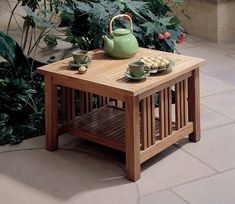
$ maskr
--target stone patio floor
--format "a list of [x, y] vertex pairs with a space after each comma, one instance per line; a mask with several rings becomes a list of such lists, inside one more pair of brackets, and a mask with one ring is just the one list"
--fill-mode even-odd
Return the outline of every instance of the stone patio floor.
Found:
[[66, 135], [60, 136], [60, 150], [53, 152], [49, 152], [44, 149], [44, 136], [42, 136], [27, 140], [17, 146], [0, 146], [0, 203], [9, 204], [34, 204], [38, 203], [49, 204], [71, 204], [75, 203], [88, 204], [183, 204], [191, 203], [196, 204], [210, 204], [235, 203], [235, 196], [234, 192], [235, 184], [235, 98], [235, 44], [218, 45], [195, 38], [189, 38], [187, 42], [176, 47], [181, 54], [205, 58], [208, 62], [201, 67], [200, 75], [201, 93], [201, 111], [202, 139], [197, 143], [190, 143], [186, 138], [167, 149], [142, 165], [141, 179], [136, 182], [129, 182], [125, 177], [123, 161], [124, 155], [108, 148]]

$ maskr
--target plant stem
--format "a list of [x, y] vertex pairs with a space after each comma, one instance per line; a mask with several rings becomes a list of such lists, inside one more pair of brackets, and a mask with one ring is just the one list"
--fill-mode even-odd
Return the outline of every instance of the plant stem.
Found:
[[[16, 9], [20, 2], [20, 0], [19, 0], [14, 7], [11, 12], [10, 18], [9, 19], [7, 27], [7, 36], [9, 33], [9, 31], [12, 18]], [[9, 2], [8, 1], [8, 3], [9, 3]]]
[[27, 26], [25, 32], [24, 42], [23, 45], [22, 49], [25, 50], [26, 48], [27, 41], [28, 37], [29, 29], [30, 25], [25, 25]]

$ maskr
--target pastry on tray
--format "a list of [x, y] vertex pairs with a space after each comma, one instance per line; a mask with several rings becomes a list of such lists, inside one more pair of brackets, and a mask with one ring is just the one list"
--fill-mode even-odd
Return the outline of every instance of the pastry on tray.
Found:
[[169, 59], [166, 57], [159, 56], [155, 57], [150, 57], [142, 56], [144, 57], [140, 58], [140, 61], [144, 62], [146, 66], [147, 65], [150, 69], [165, 69], [169, 67], [170, 63], [170, 59]]

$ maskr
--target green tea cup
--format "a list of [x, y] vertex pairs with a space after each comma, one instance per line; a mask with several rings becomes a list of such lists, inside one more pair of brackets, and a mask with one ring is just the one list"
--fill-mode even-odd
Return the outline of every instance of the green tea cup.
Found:
[[138, 61], [135, 61], [131, 62], [128, 64], [129, 68], [129, 72], [132, 77], [140, 77], [144, 75], [145, 73], [145, 66], [144, 62]]
[[91, 61], [91, 57], [88, 55], [88, 51], [82, 50], [77, 51], [73, 52], [73, 57], [74, 63], [79, 64], [85, 64]]

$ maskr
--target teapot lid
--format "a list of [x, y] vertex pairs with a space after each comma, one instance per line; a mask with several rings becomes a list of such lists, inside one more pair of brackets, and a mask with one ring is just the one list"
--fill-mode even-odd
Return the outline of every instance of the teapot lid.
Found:
[[121, 28], [117, 29], [116, 28], [113, 32], [113, 34], [117, 36], [126, 35], [130, 33], [130, 30]]

